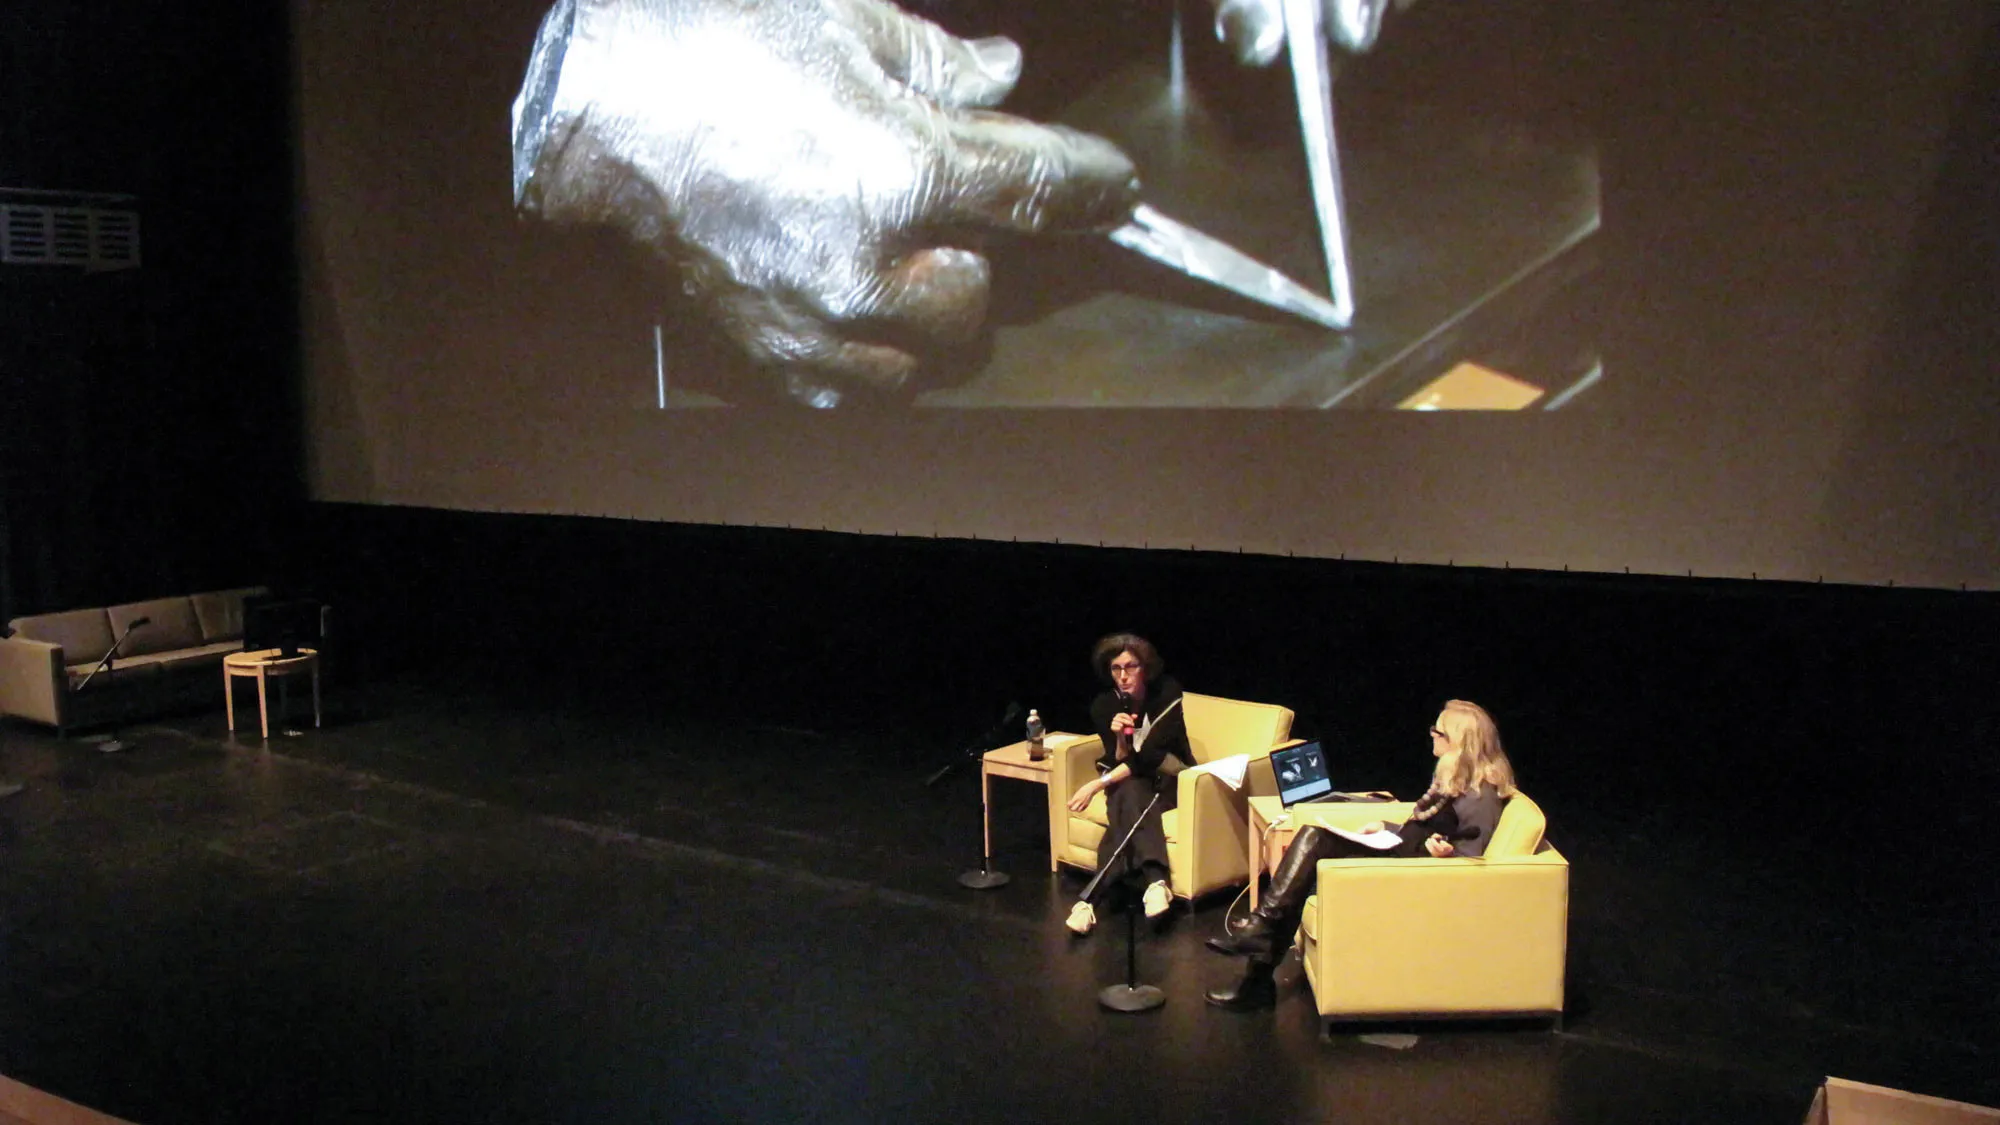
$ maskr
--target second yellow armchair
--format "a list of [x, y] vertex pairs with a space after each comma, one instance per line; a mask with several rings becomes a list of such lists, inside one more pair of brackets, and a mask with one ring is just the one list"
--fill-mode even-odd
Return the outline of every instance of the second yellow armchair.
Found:
[[[1564, 1004], [1569, 870], [1565, 858], [1544, 840], [1545, 817], [1539, 807], [1523, 793], [1510, 799], [1483, 858], [1350, 858], [1319, 861], [1315, 895], [1307, 901], [1297, 941], [1321, 1018], [1334, 1021], [1493, 1016], [1536, 1016], [1560, 1019]], [[1315, 822], [1355, 827], [1361, 819], [1402, 819], [1409, 805], [1344, 806]]]

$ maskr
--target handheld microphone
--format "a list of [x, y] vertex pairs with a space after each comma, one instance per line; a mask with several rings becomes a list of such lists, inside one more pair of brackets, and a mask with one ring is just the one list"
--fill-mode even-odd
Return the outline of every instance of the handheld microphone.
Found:
[[133, 630], [150, 624], [150, 617], [141, 616], [135, 619], [130, 622], [127, 628], [128, 633]]

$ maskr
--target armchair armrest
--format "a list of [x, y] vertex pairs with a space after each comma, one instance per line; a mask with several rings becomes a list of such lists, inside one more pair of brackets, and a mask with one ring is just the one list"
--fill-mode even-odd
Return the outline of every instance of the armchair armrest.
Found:
[[1085, 780], [1096, 775], [1093, 763], [1102, 753], [1102, 740], [1093, 734], [1069, 744], [1049, 747], [1051, 772], [1047, 795], [1051, 863], [1070, 861], [1068, 843], [1071, 814], [1066, 804], [1077, 787]]
[[61, 645], [17, 637], [0, 639], [0, 715], [15, 716], [58, 727], [64, 726], [67, 679]]
[[1091, 735], [1062, 747], [1048, 747], [1048, 823], [1055, 826], [1059, 817], [1068, 817], [1070, 798], [1078, 786], [1099, 774], [1093, 764], [1104, 751], [1104, 739]]
[[1102, 754], [1102, 742], [1097, 736], [1090, 736], [1060, 747], [1050, 746], [1051, 776], [1049, 790], [1054, 809], [1064, 806], [1078, 785], [1097, 775], [1093, 764]]
[[1248, 838], [1248, 798], [1253, 795], [1275, 795], [1276, 783], [1268, 757], [1273, 749], [1297, 744], [1297, 740], [1242, 751], [1248, 760], [1241, 789], [1233, 788], [1204, 765], [1182, 770], [1176, 780], [1181, 842], [1174, 861], [1173, 877], [1176, 893], [1191, 898], [1242, 879]]
[[1172, 873], [1177, 893], [1192, 898], [1221, 883], [1241, 880], [1248, 829], [1247, 814], [1248, 778], [1241, 792], [1207, 769], [1182, 770], [1176, 779], [1181, 845]]

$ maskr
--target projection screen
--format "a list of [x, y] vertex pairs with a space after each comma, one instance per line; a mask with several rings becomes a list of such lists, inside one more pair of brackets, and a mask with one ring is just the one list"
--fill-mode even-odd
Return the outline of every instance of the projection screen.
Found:
[[1481, 565], [1985, 588], [2000, 580], [1992, 332], [1995, 298], [1953, 283], [1996, 219], [1976, 206], [1980, 57], [1993, 55], [1994, 13], [1980, 3], [1622, 7], [1575, 0], [936, 0], [488, 0], [294, 0], [309, 481], [316, 499], [460, 509]]

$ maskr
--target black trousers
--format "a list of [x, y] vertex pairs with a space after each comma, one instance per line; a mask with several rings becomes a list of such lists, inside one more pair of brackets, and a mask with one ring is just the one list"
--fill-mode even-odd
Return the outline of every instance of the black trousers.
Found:
[[[1133, 776], [1113, 786], [1105, 793], [1108, 825], [1098, 848], [1098, 866], [1102, 871], [1120, 842], [1136, 822], [1139, 826], [1127, 850], [1148, 883], [1169, 878], [1168, 855], [1161, 814], [1176, 807], [1178, 792], [1177, 777], [1163, 773], [1151, 779]], [[1141, 815], [1153, 799], [1155, 781], [1161, 796], [1152, 813], [1140, 821]], [[1117, 861], [1121, 870], [1111, 872], [1099, 886], [1100, 890], [1121, 875], [1125, 859], [1121, 856]]]

